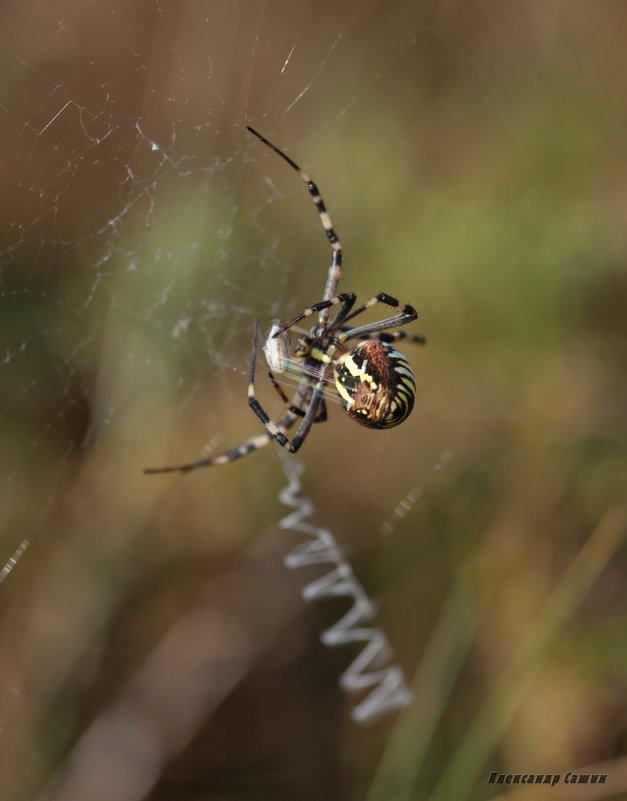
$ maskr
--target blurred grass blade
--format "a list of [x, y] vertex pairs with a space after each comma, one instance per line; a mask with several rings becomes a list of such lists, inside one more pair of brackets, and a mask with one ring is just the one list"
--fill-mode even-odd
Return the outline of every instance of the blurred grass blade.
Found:
[[469, 728], [464, 738], [428, 801], [462, 801], [470, 797], [485, 765], [530, 687], [541, 665], [548, 646], [570, 619], [613, 556], [621, 541], [627, 524], [627, 507], [619, 506], [608, 509], [574, 559], [560, 583], [545, 605], [539, 619], [513, 659], [506, 668]]

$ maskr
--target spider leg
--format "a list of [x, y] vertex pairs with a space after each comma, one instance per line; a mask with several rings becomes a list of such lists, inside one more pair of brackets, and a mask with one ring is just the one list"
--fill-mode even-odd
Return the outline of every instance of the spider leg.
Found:
[[[218, 455], [204, 458], [191, 462], [182, 464], [155, 468], [146, 468], [142, 471], [146, 474], [154, 474], [174, 472], [187, 473], [199, 468], [229, 463], [249, 454], [267, 445], [273, 438], [267, 431], [262, 434], [251, 437], [239, 446], [230, 449]], [[286, 431], [293, 426], [298, 417], [289, 410], [277, 424], [280, 430]]]
[[351, 292], [349, 293], [342, 293], [329, 299], [320, 301], [307, 308], [299, 315], [284, 325], [274, 333], [273, 337], [275, 338], [288, 329], [292, 327], [303, 319], [315, 313], [324, 311], [335, 305], [342, 304], [331, 325], [332, 328], [345, 319], [356, 301], [356, 294]]
[[326, 403], [323, 397], [320, 402], [318, 413], [314, 419], [314, 423], [319, 423], [327, 421], [327, 412]]
[[[332, 249], [332, 258], [324, 294], [324, 299], [329, 300], [335, 296], [341, 275], [342, 249], [340, 241], [335, 231], [329, 214], [317, 186], [310, 178], [293, 160], [249, 125], [246, 129], [279, 156], [296, 171], [305, 183], [319, 215], [321, 223]], [[320, 325], [326, 325], [328, 318], [328, 306], [320, 310]]]
[[259, 402], [256, 397], [254, 385], [259, 322], [256, 320], [254, 324], [251, 352], [249, 366], [248, 405], [265, 426], [269, 436], [284, 447], [290, 449], [290, 444], [288, 439], [278, 426], [267, 414]]
[[393, 327], [405, 325], [415, 320], [418, 315], [415, 309], [408, 304], [404, 304], [385, 293], [381, 292], [353, 311], [342, 322], [347, 322], [368, 309], [380, 303], [400, 309], [396, 315], [377, 322], [352, 328], [338, 335], [338, 339], [342, 342], [361, 337], [365, 335], [380, 332]]
[[299, 407], [290, 408], [290, 401], [284, 391], [279, 384], [273, 373], [270, 371], [268, 371], [267, 375], [272, 385], [282, 400], [289, 409], [301, 417], [304, 413]]
[[[306, 437], [312, 425], [319, 414], [324, 382], [324, 378], [322, 374], [313, 390], [301, 423], [292, 441], [286, 437], [282, 425], [272, 420], [260, 404], [256, 397], [254, 384], [258, 333], [258, 321], [255, 320], [250, 361], [248, 395], [248, 404], [251, 409], [264, 425], [270, 438], [274, 440], [291, 453], [297, 452]], [[301, 393], [297, 393], [296, 400], [304, 398], [304, 389]], [[296, 416], [292, 412], [288, 411], [288, 415]]]
[[[301, 407], [291, 402], [278, 382], [276, 378], [270, 370], [267, 375], [270, 381], [282, 400], [288, 407], [289, 412], [299, 417], [305, 417], [305, 412]], [[327, 420], [327, 414], [325, 401], [322, 398], [317, 416], [314, 420], [314, 423], [323, 422]]]
[[[297, 452], [306, 438], [314, 422], [321, 422], [326, 420], [326, 406], [323, 413], [320, 409], [320, 406], [324, 401], [322, 394], [324, 386], [324, 378], [322, 374], [321, 377], [314, 388], [304, 417], [292, 440], [289, 444], [288, 450], [293, 453]], [[321, 417], [322, 413], [325, 416]]]
[[[218, 455], [203, 458], [187, 463], [156, 468], [145, 468], [143, 472], [147, 474], [153, 474], [173, 472], [187, 473], [198, 468], [206, 467], [230, 462], [240, 458], [266, 445], [274, 439], [280, 440], [280, 436], [287, 442], [284, 432], [293, 426], [298, 417], [305, 415], [300, 405], [305, 399], [303, 394], [305, 390], [298, 389], [295, 395], [294, 401], [285, 414], [277, 423], [273, 425], [278, 433], [278, 437], [266, 426], [268, 430], [262, 434], [251, 437], [239, 446], [230, 449]], [[256, 356], [256, 347], [258, 328], [258, 321], [256, 321], [254, 331], [250, 370], [250, 380], [254, 382], [254, 367]], [[268, 375], [273, 385], [287, 405], [289, 401], [273, 375], [270, 371]], [[249, 385], [249, 404], [250, 402], [250, 389]], [[306, 391], [310, 391], [307, 386]]]
[[[412, 343], [423, 345], [427, 342], [426, 337], [420, 335], [410, 334], [404, 331], [379, 332], [372, 335], [366, 334], [362, 334], [357, 337], [359, 339], [374, 339], [382, 342], [389, 343], [395, 342], [399, 340], [406, 340]], [[353, 330], [350, 326], [342, 326], [340, 331], [347, 333]], [[346, 338], [353, 338], [349, 336]]]

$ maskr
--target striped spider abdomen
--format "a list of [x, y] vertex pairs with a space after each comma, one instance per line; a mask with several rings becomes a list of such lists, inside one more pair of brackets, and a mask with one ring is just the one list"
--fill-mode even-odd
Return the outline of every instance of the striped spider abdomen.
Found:
[[335, 381], [341, 404], [349, 416], [368, 428], [381, 429], [397, 426], [406, 419], [412, 410], [415, 401], [416, 385], [414, 376], [409, 364], [403, 355], [390, 344], [373, 339], [369, 339], [361, 342], [334, 362]]

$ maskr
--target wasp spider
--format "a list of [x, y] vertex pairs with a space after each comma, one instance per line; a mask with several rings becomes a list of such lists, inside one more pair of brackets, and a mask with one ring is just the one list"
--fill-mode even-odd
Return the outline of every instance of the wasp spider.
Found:
[[[291, 453], [298, 451], [314, 424], [326, 420], [325, 391], [333, 379], [340, 403], [350, 418], [369, 428], [384, 429], [396, 426], [408, 417], [414, 405], [416, 385], [410, 365], [393, 344], [402, 339], [421, 344], [425, 343], [424, 337], [392, 329], [414, 321], [418, 317], [415, 309], [382, 291], [355, 309], [356, 295], [351, 292], [336, 294], [341, 275], [342, 247], [317, 186], [294, 161], [251, 127], [246, 129], [293, 168], [305, 183], [315, 206], [332, 252], [323, 298], [286, 323], [273, 322], [264, 350], [269, 367], [268, 378], [288, 409], [278, 421], [272, 420], [257, 399], [254, 385], [258, 334], [258, 320], [254, 325], [249, 371], [248, 404], [265, 428], [264, 432], [221, 454], [178, 465], [144, 469], [144, 473], [188, 472], [198, 468], [231, 462], [275, 441]], [[379, 304], [393, 308], [395, 313], [377, 322], [355, 326], [351, 323], [358, 315]], [[298, 385], [290, 402], [275, 375], [297, 370]], [[317, 314], [317, 321], [308, 332], [295, 327], [301, 320]], [[294, 329], [298, 334], [292, 357], [289, 330]], [[291, 441], [286, 434], [298, 419], [300, 423]], [[354, 347], [347, 344], [356, 340]]]

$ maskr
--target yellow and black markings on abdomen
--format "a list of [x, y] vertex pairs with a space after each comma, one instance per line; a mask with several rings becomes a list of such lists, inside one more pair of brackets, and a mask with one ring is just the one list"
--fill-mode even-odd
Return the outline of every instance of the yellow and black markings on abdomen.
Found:
[[410, 365], [402, 354], [389, 344], [375, 340], [365, 340], [338, 359], [335, 365], [336, 386], [342, 406], [349, 415], [366, 427], [378, 429], [393, 427], [404, 421], [413, 409], [416, 389], [415, 380]]

